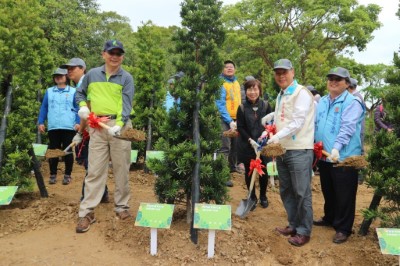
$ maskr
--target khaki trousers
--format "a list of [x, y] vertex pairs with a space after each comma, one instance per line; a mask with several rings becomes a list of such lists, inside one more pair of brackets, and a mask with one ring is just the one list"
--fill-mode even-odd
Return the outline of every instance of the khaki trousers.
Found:
[[[83, 217], [94, 210], [94, 209], [100, 202], [104, 192], [104, 188], [106, 184], [108, 175], [109, 163], [110, 157], [112, 162], [115, 185], [114, 200], [114, 208], [115, 212], [120, 212], [129, 209], [128, 202], [130, 198], [129, 176], [131, 143], [132, 142], [115, 138], [109, 135], [107, 129], [97, 129], [89, 128], [90, 140], [89, 145], [88, 168], [88, 174], [85, 180], [84, 198], [80, 204], [79, 213], [79, 217]], [[111, 120], [105, 123], [111, 127], [115, 125], [115, 120]], [[132, 127], [130, 119], [125, 125], [123, 129]]]

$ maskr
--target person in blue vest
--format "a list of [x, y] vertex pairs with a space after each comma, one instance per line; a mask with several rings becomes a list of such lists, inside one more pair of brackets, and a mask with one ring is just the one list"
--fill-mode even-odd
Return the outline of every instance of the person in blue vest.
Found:
[[171, 108], [176, 107], [178, 110], [179, 112], [180, 107], [181, 99], [177, 94], [175, 90], [175, 83], [181, 79], [184, 75], [184, 72], [180, 71], [167, 81], [169, 87], [167, 91], [164, 107], [166, 109], [167, 113], [169, 112]]
[[[80, 118], [73, 110], [78, 107], [74, 100], [76, 89], [68, 85], [67, 70], [59, 68], [53, 72], [53, 80], [56, 85], [47, 89], [44, 96], [40, 110], [38, 120], [38, 127], [40, 132], [44, 133], [46, 129], [45, 122], [47, 120], [49, 144], [48, 149], [65, 149], [68, 145], [72, 143], [72, 140], [80, 126]], [[64, 185], [68, 185], [71, 181], [71, 174], [73, 167], [73, 154], [70, 154], [64, 157], [65, 167], [65, 171], [62, 183]], [[49, 158], [50, 176], [49, 184], [56, 184], [57, 180], [57, 169], [59, 158]]]
[[329, 157], [321, 159], [318, 164], [320, 173], [321, 187], [325, 201], [324, 206], [324, 216], [320, 219], [313, 221], [314, 226], [328, 226], [333, 228], [336, 232], [333, 238], [333, 243], [339, 244], [345, 242], [351, 234], [355, 216], [356, 196], [358, 185], [358, 171], [353, 168], [334, 167], [336, 161], [342, 161], [350, 156], [361, 155], [362, 151], [361, 130], [363, 121], [365, 114], [365, 107], [358, 97], [353, 96], [347, 89], [350, 84], [350, 75], [347, 69], [340, 67], [335, 67], [328, 72], [327, 79], [327, 89], [329, 94], [321, 98], [318, 105], [315, 126], [315, 142], [323, 142], [323, 149], [330, 153]]

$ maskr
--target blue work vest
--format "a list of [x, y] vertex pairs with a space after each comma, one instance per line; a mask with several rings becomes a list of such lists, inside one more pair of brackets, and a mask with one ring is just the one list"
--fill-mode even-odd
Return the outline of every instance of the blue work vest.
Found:
[[75, 88], [68, 86], [64, 89], [60, 90], [55, 86], [47, 89], [48, 103], [48, 112], [47, 116], [48, 124], [48, 130], [57, 129], [65, 129], [74, 130], [74, 126], [76, 123], [76, 114], [71, 110], [74, 109], [74, 98], [76, 90]]

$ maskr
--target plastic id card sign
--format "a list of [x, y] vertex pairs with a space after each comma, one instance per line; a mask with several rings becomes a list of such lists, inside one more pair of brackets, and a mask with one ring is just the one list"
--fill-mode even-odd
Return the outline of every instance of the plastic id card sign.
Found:
[[141, 203], [136, 217], [135, 226], [149, 227], [154, 228], [164, 228], [169, 229], [172, 221], [172, 217], [174, 208], [173, 204], [146, 203]]
[[17, 190], [18, 186], [0, 186], [0, 205], [9, 205], [13, 198]]
[[379, 241], [379, 243], [382, 254], [399, 255], [400, 255], [400, 229], [390, 228], [376, 228], [377, 233]]
[[194, 224], [194, 228], [214, 230], [231, 230], [231, 226], [232, 222], [231, 217], [231, 205], [203, 204], [195, 204]]

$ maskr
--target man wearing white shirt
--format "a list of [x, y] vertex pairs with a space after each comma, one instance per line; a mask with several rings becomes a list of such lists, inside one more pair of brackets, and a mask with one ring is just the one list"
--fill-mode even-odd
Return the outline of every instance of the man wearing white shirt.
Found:
[[[276, 231], [285, 236], [290, 236], [288, 242], [295, 246], [302, 246], [309, 242], [312, 228], [313, 217], [311, 187], [312, 165], [314, 141], [314, 107], [313, 96], [307, 88], [298, 84], [294, 77], [295, 74], [292, 63], [287, 59], [280, 59], [274, 63], [274, 77], [281, 90], [277, 97], [274, 115], [274, 121], [278, 133], [268, 140], [268, 144], [275, 143], [280, 143], [286, 149], [286, 153], [282, 156], [276, 158], [280, 181], [280, 195], [288, 216], [288, 226], [282, 228], [277, 226]], [[270, 122], [263, 118], [264, 122]]]

